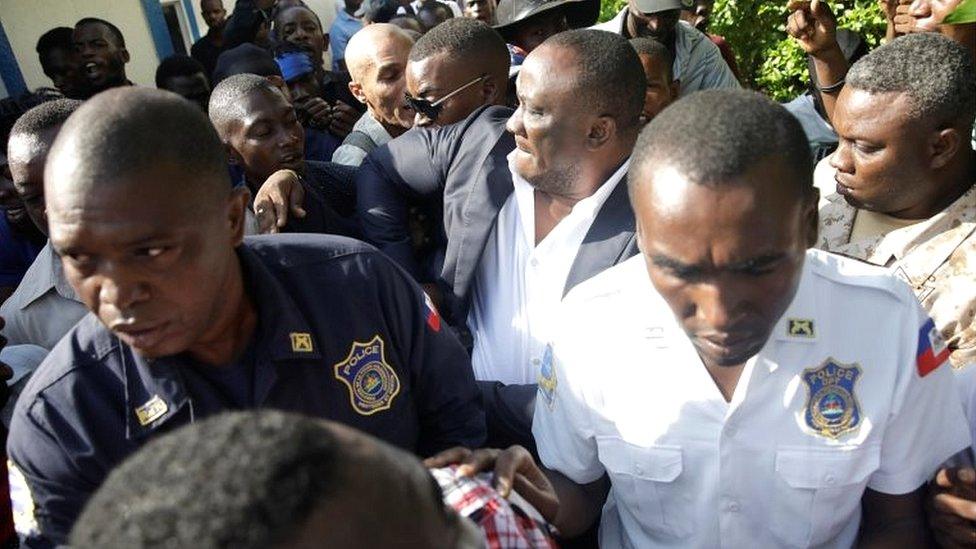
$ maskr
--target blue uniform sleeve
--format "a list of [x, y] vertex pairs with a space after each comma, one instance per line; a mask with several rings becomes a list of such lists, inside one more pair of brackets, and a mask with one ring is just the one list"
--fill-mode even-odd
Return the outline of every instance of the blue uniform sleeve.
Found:
[[401, 362], [409, 369], [420, 425], [420, 434], [416, 452], [423, 457], [454, 446], [481, 447], [486, 439], [485, 417], [468, 355], [449, 327], [443, 322], [433, 305], [418, 285], [401, 269], [384, 256], [374, 254], [381, 299], [395, 338], [393, 346]]
[[[47, 548], [66, 544], [72, 525], [97, 485], [87, 481], [83, 472], [77, 469], [64, 445], [72, 439], [64, 433], [57, 437], [53, 423], [58, 417], [39, 417], [34, 410], [26, 410], [19, 406], [12, 420], [7, 446], [9, 460], [8, 467], [15, 524], [18, 534], [28, 548]], [[85, 448], [79, 438], [76, 451], [83, 454]]]
[[420, 279], [421, 270], [415, 259], [411, 243], [408, 215], [409, 206], [442, 193], [455, 150], [469, 122], [465, 122], [438, 128], [414, 128], [383, 146], [373, 150], [362, 163], [356, 179], [357, 197], [357, 208], [365, 240], [383, 251], [416, 279]]

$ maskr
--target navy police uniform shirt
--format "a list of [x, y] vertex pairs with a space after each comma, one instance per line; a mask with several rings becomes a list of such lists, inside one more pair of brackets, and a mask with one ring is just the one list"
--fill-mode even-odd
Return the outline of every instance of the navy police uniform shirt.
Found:
[[248, 238], [238, 251], [249, 293], [260, 316], [253, 341], [237, 362], [223, 367], [205, 367], [182, 355], [150, 360], [140, 357], [113, 335], [90, 313], [56, 346], [32, 378], [17, 403], [8, 442], [17, 528], [33, 548], [65, 543], [75, 518], [112, 468], [154, 436], [229, 409], [268, 407], [337, 421], [424, 456], [454, 446], [480, 447], [485, 437], [484, 415], [466, 352], [439, 317], [419, 287], [384, 255], [363, 243], [335, 236], [297, 234]]

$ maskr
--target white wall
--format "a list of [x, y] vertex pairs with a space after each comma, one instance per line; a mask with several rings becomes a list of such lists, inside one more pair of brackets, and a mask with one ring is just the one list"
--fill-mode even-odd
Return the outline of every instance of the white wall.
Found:
[[[73, 26], [76, 21], [84, 17], [98, 17], [110, 21], [120, 28], [125, 38], [131, 59], [126, 68], [129, 79], [140, 85], [153, 86], [155, 71], [159, 61], [142, 4], [139, 0], [0, 0], [0, 19], [3, 23], [9, 41], [28, 87], [32, 89], [42, 86], [50, 86], [51, 82], [44, 76], [35, 52], [36, 41], [45, 31], [58, 26]], [[304, 0], [319, 15], [327, 32], [335, 17], [335, 0]], [[199, 0], [193, 0], [192, 5], [201, 36], [207, 32], [207, 28], [199, 12]], [[232, 11], [234, 0], [223, 0], [228, 13]]]
[[57, 26], [73, 26], [76, 21], [84, 17], [98, 17], [110, 21], [121, 29], [131, 58], [126, 68], [129, 79], [140, 85], [153, 85], [158, 58], [141, 2], [137, 0], [0, 0], [0, 17], [28, 87], [32, 89], [41, 86], [51, 86], [50, 81], [44, 76], [35, 52], [36, 41], [46, 31]]

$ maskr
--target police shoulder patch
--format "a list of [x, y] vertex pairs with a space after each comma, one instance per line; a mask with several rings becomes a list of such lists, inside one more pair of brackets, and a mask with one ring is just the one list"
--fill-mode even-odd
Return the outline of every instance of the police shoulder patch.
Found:
[[861, 367], [857, 364], [845, 365], [829, 357], [819, 367], [803, 370], [802, 378], [808, 389], [808, 396], [804, 413], [806, 425], [818, 435], [834, 439], [857, 428], [861, 421], [859, 406], [855, 391], [855, 385], [862, 373]]
[[556, 370], [553, 358], [552, 346], [550, 344], [546, 346], [540, 368], [538, 385], [539, 391], [543, 397], [547, 406], [551, 409], [555, 401], [555, 393], [558, 381], [556, 375]]
[[370, 415], [390, 408], [394, 399], [400, 391], [400, 381], [395, 371], [385, 360], [384, 341], [377, 335], [367, 342], [353, 342], [348, 357], [334, 366], [335, 378], [346, 385], [350, 394], [350, 402], [354, 410], [361, 415]]
[[29, 486], [25, 477], [13, 461], [8, 459], [7, 463], [10, 494], [15, 531], [22, 537], [36, 536], [39, 532], [38, 524], [35, 517], [35, 503]]

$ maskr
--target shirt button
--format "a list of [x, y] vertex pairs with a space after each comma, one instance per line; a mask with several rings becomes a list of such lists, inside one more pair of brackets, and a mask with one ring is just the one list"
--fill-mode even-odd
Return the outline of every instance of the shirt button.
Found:
[[635, 465], [635, 469], [634, 467], [635, 472], [639, 475], [643, 475], [643, 470], [641, 466], [639, 465]]
[[534, 258], [533, 257], [530, 261], [530, 265], [533, 267], [537, 267], [539, 263], [538, 259]]
[[740, 504], [736, 501], [731, 501], [727, 506], [727, 510], [732, 513], [738, 513], [741, 509]]
[[830, 486], [834, 485], [836, 480], [834, 476], [835, 475], [833, 475], [829, 473], [824, 476], [824, 482], [829, 486]]
[[541, 363], [540, 359], [536, 358], [532, 359], [532, 364], [536, 366], [537, 366]]
[[732, 425], [726, 425], [725, 432], [726, 436], [730, 437], [734, 437], [737, 433], [737, 429], [735, 425], [731, 424]]

